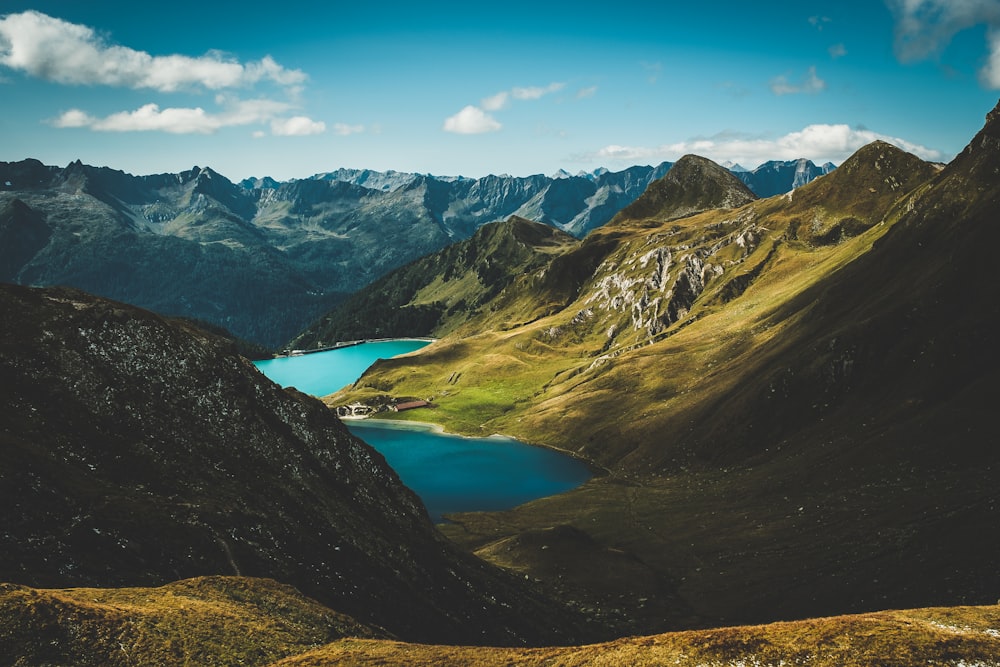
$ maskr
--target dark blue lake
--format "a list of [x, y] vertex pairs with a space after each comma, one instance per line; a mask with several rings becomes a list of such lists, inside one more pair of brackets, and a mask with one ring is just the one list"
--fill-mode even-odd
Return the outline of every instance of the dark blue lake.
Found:
[[[471, 438], [445, 434], [427, 425], [385, 420], [344, 420], [350, 431], [382, 454], [404, 482], [420, 496], [434, 521], [441, 521], [443, 514], [454, 512], [509, 509], [529, 501], [571, 490], [589, 479], [593, 474], [584, 463], [553, 450], [527, 445], [509, 437]], [[353, 382], [376, 360], [410, 352], [427, 345], [427, 341], [401, 340], [369, 343], [322, 352], [265, 361], [255, 363], [264, 374], [282, 386], [294, 386], [304, 392], [319, 396], [329, 394]]]

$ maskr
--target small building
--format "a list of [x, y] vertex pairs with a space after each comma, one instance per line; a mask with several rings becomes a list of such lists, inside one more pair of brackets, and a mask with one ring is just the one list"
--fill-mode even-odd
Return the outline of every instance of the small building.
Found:
[[392, 407], [393, 410], [398, 412], [417, 408], [426, 407], [430, 405], [428, 401], [422, 400], [401, 402], [396, 404]]
[[360, 418], [369, 416], [374, 411], [371, 407], [362, 403], [355, 403], [344, 406], [337, 406], [336, 411], [338, 417], [355, 418]]

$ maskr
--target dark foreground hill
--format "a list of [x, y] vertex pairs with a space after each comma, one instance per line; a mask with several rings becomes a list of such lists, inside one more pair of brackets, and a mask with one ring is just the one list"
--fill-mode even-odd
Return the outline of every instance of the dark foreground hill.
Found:
[[[498, 564], [542, 575], [554, 550], [570, 554], [568, 535], [627, 553], [676, 585], [681, 598], [708, 622], [755, 622], [913, 606], [992, 603], [1000, 586], [994, 555], [1000, 547], [1000, 454], [994, 433], [992, 387], [1000, 381], [1000, 361], [994, 339], [1000, 320], [992, 255], [1000, 243], [1000, 108], [962, 154], [942, 169], [880, 141], [865, 147], [834, 172], [785, 195], [676, 219], [669, 205], [627, 210], [542, 269], [518, 279], [506, 291], [548, 296], [557, 286], [567, 298], [565, 307], [502, 332], [471, 322], [406, 362], [381, 361], [348, 392], [328, 398], [330, 404], [385, 393], [431, 397], [438, 409], [414, 415], [468, 433], [502, 432], [579, 453], [614, 471], [578, 490], [500, 514], [455, 516], [442, 530]], [[656, 627], [649, 601], [636, 596], [632, 614]], [[533, 536], [561, 525], [542, 545]]]
[[66, 288], [40, 290], [0, 284], [0, 504], [0, 581], [35, 586], [150, 586], [192, 576], [224, 574], [275, 578], [368, 625], [378, 626], [399, 637], [417, 641], [510, 643], [563, 641], [571, 637], [575, 616], [539, 598], [525, 583], [458, 551], [435, 531], [417, 497], [403, 486], [379, 454], [354, 437], [321, 402], [271, 383], [225, 341], [186, 324]]

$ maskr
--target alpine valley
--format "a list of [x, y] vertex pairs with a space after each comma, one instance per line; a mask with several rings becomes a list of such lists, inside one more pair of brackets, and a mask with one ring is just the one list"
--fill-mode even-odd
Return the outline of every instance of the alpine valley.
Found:
[[[31, 162], [4, 165], [1, 222], [4, 278], [37, 285], [61, 282], [119, 298], [116, 302], [69, 287], [2, 286], [0, 490], [0, 665], [360, 664], [997, 665], [1000, 654], [1000, 464], [991, 387], [1000, 382], [996, 335], [1000, 317], [993, 256], [1000, 243], [1000, 104], [962, 153], [946, 165], [928, 163], [885, 142], [868, 144], [833, 171], [792, 164], [781, 173], [800, 181], [768, 189], [743, 173], [690, 154], [671, 165], [559, 178], [442, 179], [408, 174], [341, 171], [281, 185], [264, 179], [236, 185], [203, 168], [175, 176], [137, 177], [76, 164], [59, 170]], [[601, 473], [577, 489], [502, 512], [455, 514], [437, 527], [379, 454], [349, 434], [329, 407], [358, 402], [381, 405], [414, 396], [431, 404], [393, 417], [431, 421], [464, 435], [502, 433], [584, 458]], [[375, 363], [353, 386], [320, 400], [277, 387], [257, 372], [232, 341], [176, 314], [208, 319], [256, 342], [312, 348], [351, 338], [424, 334], [439, 339], [415, 354]], [[253, 313], [273, 318], [265, 331], [238, 319], [231, 299], [262, 300]]]

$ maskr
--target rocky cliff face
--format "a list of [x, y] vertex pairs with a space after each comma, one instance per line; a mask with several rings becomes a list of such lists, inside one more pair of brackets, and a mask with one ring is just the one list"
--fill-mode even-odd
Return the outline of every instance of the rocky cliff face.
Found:
[[419, 500], [401, 483], [379, 454], [357, 439], [319, 402], [271, 383], [225, 342], [182, 323], [168, 323], [153, 314], [69, 289], [38, 290], [0, 285], [0, 371], [4, 380], [0, 388], [0, 500], [6, 508], [0, 520], [0, 581], [39, 586], [157, 585], [188, 576], [231, 574], [274, 577], [365, 623], [380, 626], [401, 637], [424, 641], [485, 642], [558, 641], [561, 625], [546, 617], [555, 612], [516, 581], [457, 551], [435, 533]]
[[763, 198], [783, 194], [807, 184], [818, 177], [832, 172], [836, 167], [831, 163], [826, 163], [821, 166], [815, 165], [812, 161], [805, 159], [784, 161], [769, 161], [752, 170], [734, 171], [735, 175], [747, 185], [754, 193]]

